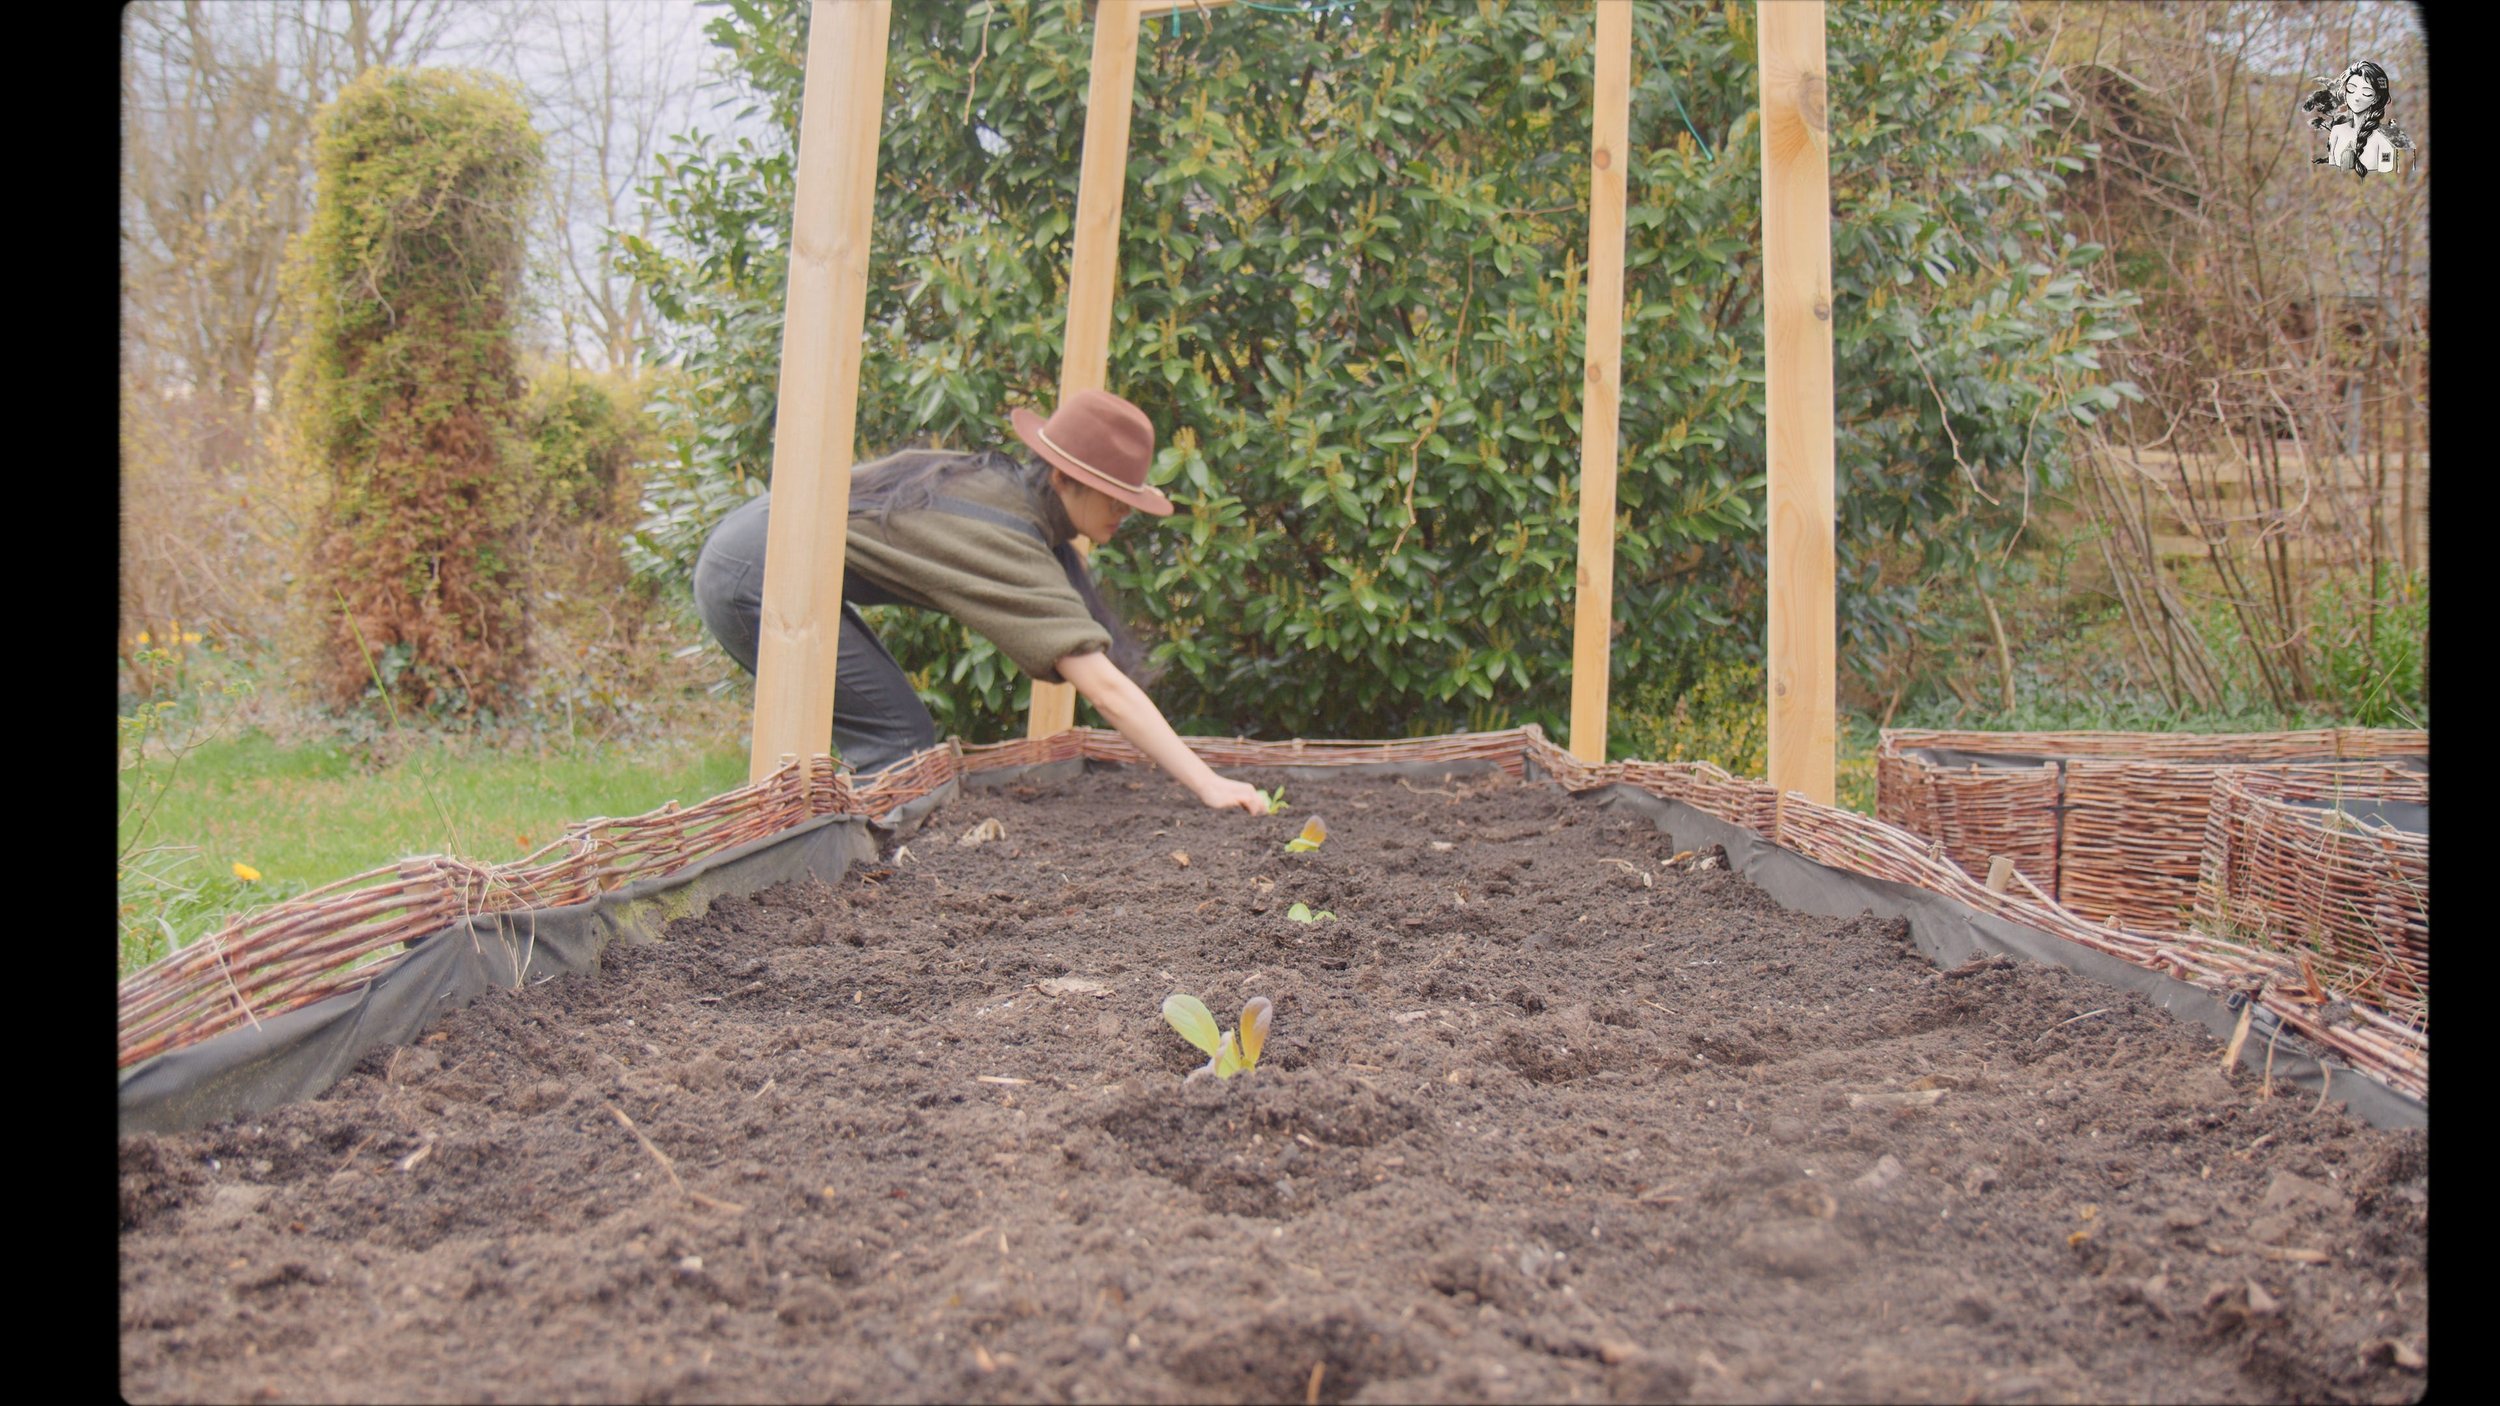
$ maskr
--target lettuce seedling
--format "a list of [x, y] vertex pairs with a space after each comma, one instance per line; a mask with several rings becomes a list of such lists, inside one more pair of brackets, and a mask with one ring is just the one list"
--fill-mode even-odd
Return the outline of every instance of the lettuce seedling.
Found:
[[1288, 853], [1313, 851], [1317, 849], [1327, 840], [1328, 832], [1325, 822], [1316, 816], [1307, 821], [1298, 835], [1284, 847]]
[[1290, 808], [1284, 798], [1286, 789], [1281, 786], [1270, 792], [1263, 791], [1259, 794], [1267, 801], [1269, 814], [1278, 814]]
[[1215, 1019], [1200, 999], [1184, 993], [1174, 993], [1163, 1002], [1162, 1013], [1167, 1022], [1194, 1046], [1211, 1056], [1209, 1064], [1192, 1073], [1191, 1080], [1210, 1074], [1222, 1080], [1256, 1068], [1272, 1021], [1273, 1005], [1265, 996], [1253, 997], [1243, 1009], [1238, 1030], [1219, 1033]]
[[1312, 910], [1304, 903], [1296, 902], [1290, 908], [1286, 916], [1291, 920], [1302, 923], [1311, 923], [1335, 919], [1336, 915], [1330, 910]]

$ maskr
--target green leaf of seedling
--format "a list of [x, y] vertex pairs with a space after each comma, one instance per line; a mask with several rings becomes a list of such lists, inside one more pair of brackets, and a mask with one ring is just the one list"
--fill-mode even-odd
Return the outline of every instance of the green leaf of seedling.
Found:
[[1246, 1067], [1239, 1056], [1234, 1033], [1228, 1031], [1223, 1034], [1214, 1058], [1213, 1071], [1218, 1079], [1228, 1079]]
[[1305, 923], [1333, 920], [1336, 916], [1331, 910], [1311, 910], [1305, 903], [1297, 902], [1290, 907], [1286, 916], [1293, 921]]
[[1280, 786], [1272, 792], [1261, 792], [1268, 805], [1269, 813], [1278, 814], [1289, 808], [1284, 798], [1286, 789]]
[[1182, 993], [1176, 993], [1167, 997], [1162, 1008], [1163, 1017], [1181, 1036], [1198, 1049], [1211, 1055], [1217, 1054], [1220, 1042], [1216, 1022], [1203, 1002], [1194, 996]]
[[1315, 817], [1306, 822], [1299, 834], [1285, 846], [1286, 852], [1306, 852], [1318, 849], [1326, 839], [1328, 832], [1324, 822]]
[[1273, 1004], [1267, 997], [1253, 997], [1244, 1007], [1238, 1034], [1242, 1070], [1254, 1069], [1260, 1058], [1273, 1017]]

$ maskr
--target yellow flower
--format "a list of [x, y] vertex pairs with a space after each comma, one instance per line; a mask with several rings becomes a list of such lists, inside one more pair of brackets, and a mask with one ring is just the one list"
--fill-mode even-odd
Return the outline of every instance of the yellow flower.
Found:
[[149, 631], [143, 630], [136, 636], [135, 643], [143, 648], [151, 644], [151, 637]]
[[181, 634], [181, 642], [185, 645], [195, 645], [200, 643], [203, 637], [199, 632], [191, 631]]
[[237, 862], [232, 865], [232, 870], [236, 878], [245, 882], [255, 882], [261, 879], [262, 875], [260, 871], [246, 864]]

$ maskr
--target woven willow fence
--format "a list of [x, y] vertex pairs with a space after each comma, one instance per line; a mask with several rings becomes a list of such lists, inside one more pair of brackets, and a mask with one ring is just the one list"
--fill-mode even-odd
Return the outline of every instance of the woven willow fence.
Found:
[[2253, 768], [2075, 760], [2065, 768], [2065, 811], [2061, 839], [2060, 902], [2074, 911], [2157, 932], [2190, 928], [2215, 783], [2235, 772], [2262, 772], [2286, 798], [2324, 799], [2360, 791], [2427, 802], [2427, 777], [2380, 762], [2297, 764]]
[[[1986, 733], [1904, 730], [1883, 732], [1878, 749], [1878, 817], [1941, 845], [1947, 856], [1972, 874], [1985, 874], [1995, 857], [2009, 858], [2021, 874], [2078, 913], [2134, 928], [2166, 932], [2186, 929], [2195, 900], [2215, 779], [2227, 772], [2256, 766], [2285, 779], [2286, 795], [2320, 799], [2349, 790], [2426, 801], [2427, 777], [2397, 765], [2397, 759], [2428, 758], [2425, 732], [2350, 728], [2262, 734], [2202, 735], [2154, 733]], [[1935, 751], [2008, 758], [2006, 765], [1975, 765], [1935, 760]], [[2422, 790], [2418, 797], [2401, 795], [2409, 784]]]
[[[505, 866], [429, 857], [379, 869], [254, 913], [128, 977], [120, 988], [121, 1066], [362, 986], [386, 970], [402, 945], [468, 917], [577, 903], [826, 815], [882, 816], [969, 773], [1079, 758], [1139, 765], [1144, 759], [1117, 733], [1081, 727], [1050, 736], [985, 746], [940, 745], [856, 788], [823, 757], [792, 762], [763, 781], [683, 810], [670, 805], [640, 817], [583, 821], [547, 847]], [[2427, 1037], [2401, 1022], [2361, 1006], [2333, 1013], [2290, 956], [2204, 935], [2152, 936], [2080, 918], [2025, 875], [2017, 892], [1992, 892], [1948, 858], [1944, 849], [1892, 824], [1810, 801], [1704, 763], [1583, 763], [1530, 726], [1505, 731], [1379, 742], [1186, 739], [1210, 765], [1238, 768], [1487, 761], [1520, 778], [1532, 764], [1576, 791], [1619, 781], [1688, 804], [1826, 865], [1926, 890], [2219, 992], [2249, 993], [2299, 1035], [2402, 1091], [2427, 1097]]]
[[[2355, 995], [2415, 1026], [2428, 1027], [2428, 837], [2352, 816], [2372, 801], [2422, 802], [2424, 787], [2402, 784], [2317, 797], [2264, 772], [2226, 772], [2215, 783], [2196, 904], [2198, 924], [2209, 931], [2247, 934], [2258, 946], [2294, 945], [2321, 989]], [[2340, 803], [2326, 807], [2299, 803], [2324, 799]]]
[[2051, 893], [2059, 891], [2059, 827], [2062, 775], [2054, 761], [2032, 766], [1940, 766], [1893, 749], [1894, 733], [1884, 733], [1877, 757], [1879, 818], [1938, 844], [1946, 856], [1968, 871], [1985, 875], [1995, 856], [2010, 859], [2020, 874]]

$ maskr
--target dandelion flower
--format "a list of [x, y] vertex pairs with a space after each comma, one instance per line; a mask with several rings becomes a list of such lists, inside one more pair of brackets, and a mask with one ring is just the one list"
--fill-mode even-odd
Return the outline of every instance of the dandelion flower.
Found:
[[185, 645], [195, 645], [201, 643], [203, 636], [197, 631], [186, 631], [181, 636], [181, 643]]
[[258, 882], [262, 877], [261, 872], [251, 866], [236, 861], [232, 866], [232, 870], [236, 878], [245, 882]]
[[135, 637], [135, 643], [143, 648], [151, 645], [151, 637], [149, 631], [143, 630]]

